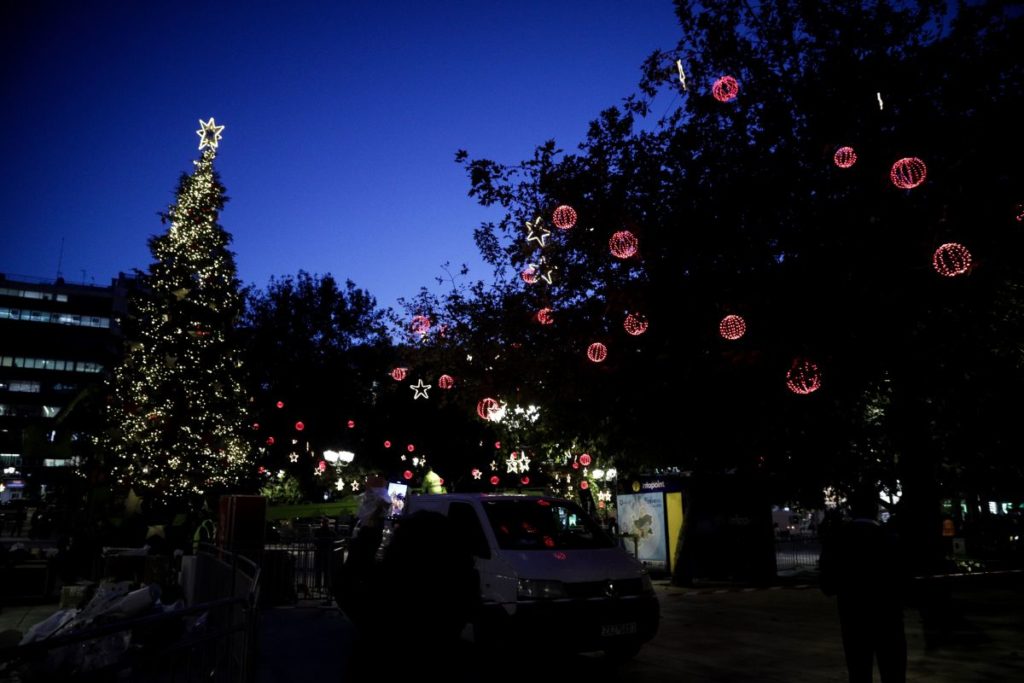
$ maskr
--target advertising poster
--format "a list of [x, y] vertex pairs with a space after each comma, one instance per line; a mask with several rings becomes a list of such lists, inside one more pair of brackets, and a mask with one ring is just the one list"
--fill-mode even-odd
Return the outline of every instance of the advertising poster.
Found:
[[637, 559], [654, 568], [667, 569], [668, 565], [667, 543], [665, 521], [664, 496], [659, 492], [617, 495], [617, 516], [620, 534], [629, 534], [632, 538], [623, 539], [624, 547], [632, 553], [635, 541]]

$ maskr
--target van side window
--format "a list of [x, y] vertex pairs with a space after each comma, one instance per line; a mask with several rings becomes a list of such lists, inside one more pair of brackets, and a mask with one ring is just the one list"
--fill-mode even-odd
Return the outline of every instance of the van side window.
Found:
[[490, 549], [475, 509], [470, 504], [459, 502], [452, 502], [449, 508], [448, 516], [460, 538], [465, 539], [469, 550], [475, 556], [485, 559], [491, 559]]

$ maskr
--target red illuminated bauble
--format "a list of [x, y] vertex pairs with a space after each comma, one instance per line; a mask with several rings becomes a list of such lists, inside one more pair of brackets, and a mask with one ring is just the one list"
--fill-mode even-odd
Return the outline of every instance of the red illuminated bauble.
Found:
[[732, 314], [724, 317], [720, 322], [719, 328], [720, 334], [724, 339], [731, 340], [738, 340], [745, 334], [746, 328], [745, 320], [741, 316]]
[[351, 429], [355, 428], [355, 421], [353, 420], [348, 420], [347, 425], [348, 428]]
[[260, 426], [259, 423], [253, 423], [252, 428], [254, 430], [259, 430]]
[[264, 474], [266, 472], [266, 468], [264, 466], [260, 466], [258, 469], [258, 473], [260, 474]]
[[638, 245], [638, 241], [636, 237], [633, 233], [624, 230], [616, 232], [612, 235], [609, 241], [609, 247], [612, 254], [617, 258], [624, 259], [634, 256], [637, 252]]
[[301, 421], [297, 421], [294, 426], [297, 431], [303, 431], [305, 426], [303, 422]]
[[521, 272], [521, 276], [522, 280], [528, 284], [532, 284], [536, 282], [537, 278], [537, 269], [533, 266], [529, 266]]
[[491, 420], [494, 413], [496, 413], [500, 408], [499, 402], [492, 398], [483, 398], [478, 402], [477, 409], [477, 413], [481, 419]]
[[494, 448], [500, 450], [501, 448], [501, 443], [500, 441], [496, 441], [494, 444]]
[[411, 453], [415, 451], [415, 445], [413, 444], [408, 444], [406, 447], [407, 452]]
[[407, 480], [411, 480], [413, 476], [413, 472], [409, 470], [405, 470], [403, 473], [403, 478]]
[[927, 170], [925, 163], [921, 159], [914, 157], [910, 157], [901, 159], [895, 162], [891, 169], [890, 176], [892, 183], [897, 187], [901, 189], [911, 189], [917, 187], [926, 180]]
[[627, 333], [633, 336], [638, 336], [643, 334], [648, 329], [648, 320], [642, 313], [629, 313], [624, 320], [624, 328]]
[[796, 358], [793, 362], [786, 376], [786, 383], [789, 390], [797, 394], [804, 395], [812, 393], [821, 387], [821, 375], [817, 364], [807, 358]]
[[438, 379], [438, 387], [443, 390], [448, 390], [453, 388], [454, 384], [454, 379], [451, 375], [443, 374]]
[[495, 475], [490, 478], [490, 483], [495, 486], [497, 486], [500, 481], [500, 478], [496, 475]]
[[327, 462], [324, 460], [320, 460], [318, 464], [318, 468], [320, 472], [326, 471], [327, 467]]
[[603, 344], [599, 342], [590, 344], [587, 350], [587, 355], [590, 360], [595, 363], [603, 362], [607, 356], [607, 347]]
[[573, 462], [571, 466], [573, 467], [571, 468], [578, 470], [580, 466], [578, 462]]
[[834, 162], [837, 167], [844, 169], [852, 167], [857, 162], [857, 156], [854, 149], [848, 146], [844, 146], [837, 149], [834, 155]]
[[385, 440], [383, 444], [384, 448], [390, 448], [392, 444], [391, 443], [389, 440]]
[[727, 102], [733, 100], [738, 94], [739, 88], [737, 80], [730, 76], [723, 76], [715, 82], [712, 89], [712, 93], [716, 100], [723, 102]]
[[546, 307], [538, 310], [535, 316], [537, 322], [543, 325], [549, 325], [553, 323], [552, 309]]
[[282, 409], [284, 406], [284, 402], [282, 401], [277, 401], [276, 406], [278, 409]]
[[427, 316], [421, 315], [417, 315], [412, 318], [411, 327], [411, 331], [416, 334], [425, 335], [428, 333], [431, 326], [431, 321]]
[[577, 218], [577, 213], [571, 206], [565, 205], [561, 205], [554, 210], [552, 217], [552, 223], [558, 228], [562, 230], [569, 230], [576, 224]]
[[955, 277], [966, 273], [970, 268], [972, 261], [971, 255], [968, 249], [959, 243], [947, 243], [942, 245], [933, 253], [933, 266], [940, 275], [947, 277]]
[[266, 443], [269, 447], [270, 446], [274, 445], [275, 441], [274, 437], [272, 436], [271, 436], [266, 439]]
[[396, 367], [390, 373], [392, 378], [397, 381], [401, 381], [405, 379], [407, 374], [407, 369], [402, 367]]
[[586, 467], [590, 465], [592, 461], [591, 455], [584, 453], [579, 456], [579, 460], [580, 464]]
[[582, 480], [579, 485], [580, 489], [585, 490], [589, 489], [589, 484], [587, 480]]
[[525, 475], [521, 477], [521, 483], [524, 485], [528, 485], [530, 482], [530, 477]]

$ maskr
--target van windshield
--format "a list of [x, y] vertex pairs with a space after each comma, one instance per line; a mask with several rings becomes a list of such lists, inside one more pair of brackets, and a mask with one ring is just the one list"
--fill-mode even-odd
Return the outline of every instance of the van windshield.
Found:
[[615, 542], [577, 505], [572, 502], [543, 499], [484, 501], [483, 506], [500, 548], [504, 549], [521, 550], [596, 549], [615, 547]]

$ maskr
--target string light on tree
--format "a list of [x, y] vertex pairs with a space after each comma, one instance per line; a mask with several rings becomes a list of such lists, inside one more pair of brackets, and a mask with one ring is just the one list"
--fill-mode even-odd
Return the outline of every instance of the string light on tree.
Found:
[[720, 321], [719, 328], [720, 335], [725, 339], [732, 341], [740, 339], [745, 334], [746, 328], [746, 324], [744, 318], [738, 315], [732, 314], [726, 316]]
[[894, 163], [890, 172], [890, 178], [892, 183], [898, 188], [908, 190], [917, 187], [923, 183], [927, 175], [927, 168], [925, 164], [921, 159], [914, 157], [909, 157], [900, 159]]
[[637, 253], [638, 245], [638, 241], [635, 235], [627, 230], [614, 232], [609, 241], [609, 247], [612, 254], [619, 259], [626, 259], [632, 257]]
[[811, 360], [806, 358], [795, 358], [786, 375], [786, 384], [791, 392], [801, 395], [806, 395], [817, 391], [821, 386], [821, 375], [818, 365]]
[[574, 227], [577, 221], [577, 214], [573, 207], [566, 205], [560, 205], [554, 211], [552, 217], [552, 222], [559, 230], [568, 230]]
[[603, 343], [595, 342], [588, 346], [587, 352], [587, 356], [589, 360], [595, 363], [601, 363], [607, 358], [607, 348]]
[[738, 94], [739, 88], [737, 80], [730, 76], [723, 76], [716, 81], [713, 86], [712, 91], [714, 98], [720, 102], [728, 102], [734, 99]]
[[453, 388], [455, 381], [453, 377], [446, 374], [442, 374], [438, 379], [438, 387], [443, 390], [449, 390]]
[[624, 328], [627, 333], [633, 336], [639, 336], [646, 332], [649, 324], [647, 318], [643, 314], [634, 312], [627, 315], [624, 321]]
[[402, 367], [395, 367], [390, 373], [392, 378], [396, 381], [401, 381], [405, 379], [407, 375], [407, 369]]
[[834, 155], [833, 159], [836, 166], [842, 169], [847, 169], [853, 166], [857, 160], [857, 156], [855, 151], [852, 147], [844, 146], [837, 149]]
[[932, 261], [934, 269], [941, 275], [945, 277], [955, 277], [967, 273], [971, 266], [972, 258], [968, 249], [960, 243], [951, 242], [942, 245], [934, 252]]
[[542, 325], [550, 325], [554, 322], [553, 311], [550, 307], [546, 307], [538, 310], [534, 318]]

